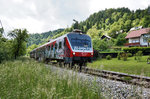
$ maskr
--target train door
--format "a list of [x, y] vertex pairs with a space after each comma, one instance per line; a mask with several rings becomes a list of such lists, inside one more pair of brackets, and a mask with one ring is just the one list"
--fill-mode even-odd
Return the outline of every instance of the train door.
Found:
[[65, 63], [72, 63], [71, 52], [71, 50], [69, 48], [69, 41], [68, 43], [66, 36], [64, 39], [64, 59]]
[[53, 58], [53, 43], [51, 46], [50, 57], [51, 58]]

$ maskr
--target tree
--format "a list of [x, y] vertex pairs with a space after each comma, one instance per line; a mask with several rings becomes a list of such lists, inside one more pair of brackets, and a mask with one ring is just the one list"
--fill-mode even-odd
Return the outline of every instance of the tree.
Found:
[[93, 44], [93, 48], [98, 51], [102, 51], [106, 50], [112, 46], [113, 46], [113, 41], [111, 40], [107, 40], [105, 39], [101, 40], [98, 38], [96, 38], [92, 40]]
[[119, 34], [117, 38], [115, 43], [116, 43], [117, 46], [122, 46], [125, 42], [126, 44], [126, 39], [125, 38], [127, 34], [123, 33], [121, 34]]
[[145, 16], [142, 20], [141, 25], [144, 27], [150, 27], [150, 16], [149, 15]]
[[129, 31], [131, 27], [131, 23], [132, 21], [128, 19], [125, 23], [124, 25], [125, 27], [124, 31], [125, 29], [125, 32], [128, 32]]
[[94, 26], [90, 29], [87, 31], [87, 33], [92, 39], [95, 38], [99, 38], [100, 34], [101, 35], [99, 30], [97, 30], [96, 25]]
[[27, 55], [29, 55], [32, 50], [38, 47], [38, 45], [34, 44], [30, 46], [27, 48]]
[[26, 48], [26, 44], [28, 36], [27, 30], [25, 29], [16, 29], [12, 31], [7, 35], [13, 38], [13, 47], [12, 51], [14, 55], [14, 57], [15, 59], [20, 56], [25, 54]]

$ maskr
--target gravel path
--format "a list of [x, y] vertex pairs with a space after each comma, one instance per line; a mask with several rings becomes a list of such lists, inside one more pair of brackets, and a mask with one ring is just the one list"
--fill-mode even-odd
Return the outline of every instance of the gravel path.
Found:
[[67, 74], [71, 76], [76, 76], [81, 79], [81, 81], [88, 83], [86, 82], [88, 82], [89, 87], [96, 91], [97, 92], [101, 92], [102, 95], [107, 99], [150, 99], [150, 89], [137, 86], [133, 85], [131, 85], [121, 82], [113, 80], [105, 79], [106, 78], [92, 76], [88, 74], [80, 73], [78, 71], [78, 73], [74, 71], [61, 68], [49, 65], [46, 65], [46, 67], [51, 68], [52, 71], [55, 72], [57, 71], [60, 76], [64, 74]]

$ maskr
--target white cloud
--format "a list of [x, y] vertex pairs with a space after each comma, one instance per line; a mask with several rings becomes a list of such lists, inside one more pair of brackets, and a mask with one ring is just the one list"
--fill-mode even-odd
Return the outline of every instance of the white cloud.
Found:
[[131, 9], [131, 10], [135, 10], [141, 8], [139, 9], [143, 9], [149, 6], [147, 5], [150, 5], [150, 0], [91, 0], [90, 3], [90, 8], [89, 6], [90, 10], [91, 13], [96, 12], [100, 10], [104, 10], [106, 8], [114, 8], [123, 7], [127, 7]]
[[66, 28], [67, 26], [71, 26], [73, 22], [73, 19], [75, 19], [79, 21], [82, 21], [86, 19], [91, 14], [100, 10], [107, 8], [130, 7], [129, 8], [133, 10], [140, 8], [143, 9], [149, 6], [150, 4], [150, 0], [0, 0], [0, 5], [1, 3], [0, 10], [0, 20], [1, 20], [6, 31], [7, 31], [11, 30], [15, 28], [27, 28], [27, 30], [31, 33], [42, 32], [56, 29], [61, 28]]

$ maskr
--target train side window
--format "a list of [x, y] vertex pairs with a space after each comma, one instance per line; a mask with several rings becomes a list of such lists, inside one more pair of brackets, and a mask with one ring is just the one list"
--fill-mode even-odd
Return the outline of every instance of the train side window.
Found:
[[53, 50], [53, 44], [51, 47], [51, 50]]
[[50, 49], [50, 44], [48, 47], [48, 52]]
[[63, 48], [62, 47], [62, 42], [59, 42], [59, 49]]
[[57, 43], [55, 43], [55, 51], [57, 48]]

